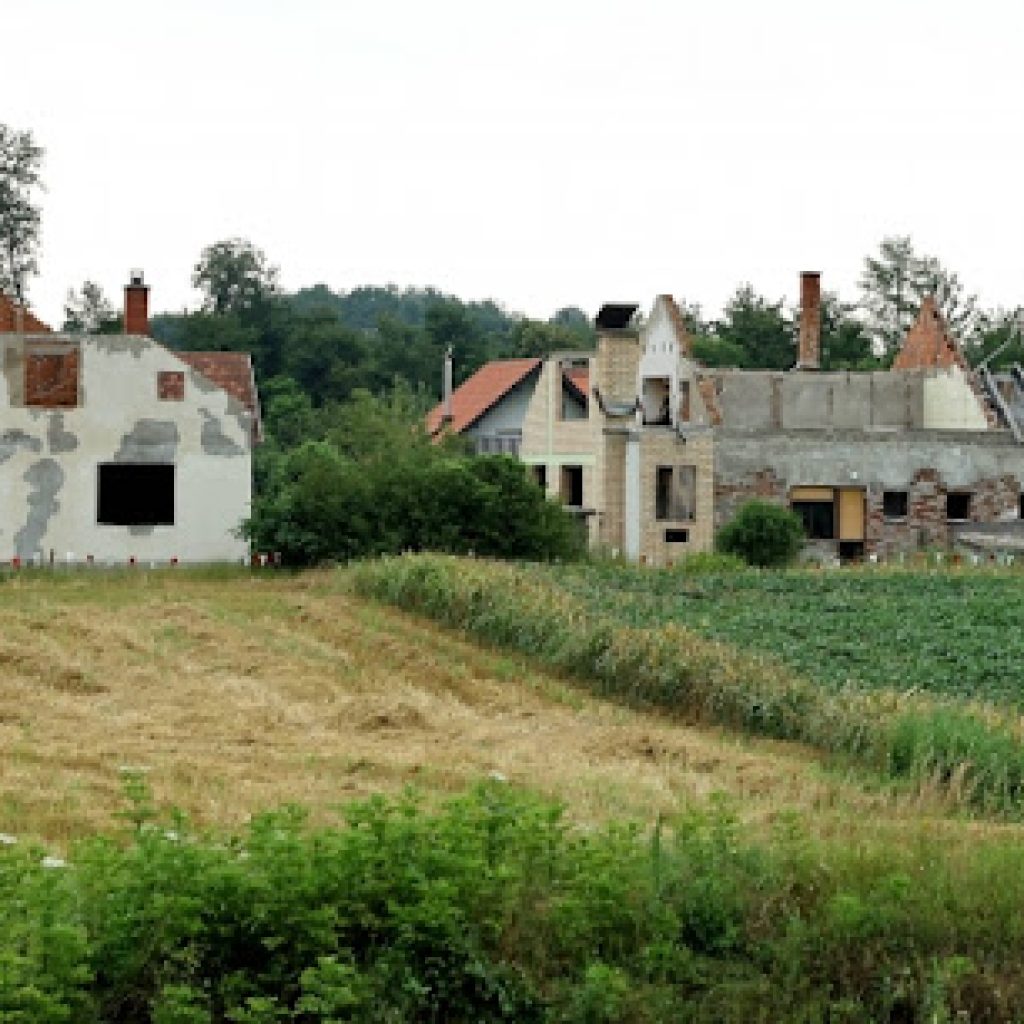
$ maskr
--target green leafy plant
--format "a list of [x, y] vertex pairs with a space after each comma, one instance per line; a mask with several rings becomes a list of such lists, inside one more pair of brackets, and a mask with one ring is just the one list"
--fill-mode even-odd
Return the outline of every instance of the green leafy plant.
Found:
[[804, 532], [799, 518], [789, 509], [762, 501], [750, 501], [743, 505], [732, 519], [719, 530], [715, 540], [718, 551], [735, 555], [751, 565], [766, 567], [782, 566], [793, 560], [803, 544]]

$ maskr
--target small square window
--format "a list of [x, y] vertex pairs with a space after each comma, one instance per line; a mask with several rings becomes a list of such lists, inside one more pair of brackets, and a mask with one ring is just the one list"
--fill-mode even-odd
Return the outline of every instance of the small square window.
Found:
[[885, 491], [883, 494], [883, 514], [886, 519], [903, 519], [907, 517], [908, 511], [908, 493], [905, 491]]
[[158, 371], [157, 380], [158, 401], [184, 401], [184, 371]]
[[971, 492], [949, 492], [946, 497], [946, 519], [956, 521], [966, 520], [970, 519]]

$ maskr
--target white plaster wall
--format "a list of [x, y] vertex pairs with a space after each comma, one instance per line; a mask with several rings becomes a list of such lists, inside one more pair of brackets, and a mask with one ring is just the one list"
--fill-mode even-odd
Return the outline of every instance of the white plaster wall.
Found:
[[977, 397], [970, 387], [960, 367], [952, 367], [946, 371], [927, 378], [923, 381], [923, 425], [925, 429], [949, 429], [988, 430], [988, 424]]
[[[133, 556], [141, 562], [244, 560], [249, 546], [233, 533], [251, 509], [251, 416], [242, 405], [151, 339], [138, 337], [82, 337], [79, 408], [50, 410], [10, 407], [6, 386], [0, 386], [0, 562], [13, 557], [49, 561], [51, 550], [57, 563], [67, 560], [123, 563]], [[108, 462], [172, 462], [175, 467], [175, 521], [173, 526], [129, 527], [96, 524], [98, 464]], [[185, 372], [185, 401], [158, 401], [157, 374], [161, 370]]]
[[[639, 378], [637, 384], [637, 394], [643, 396], [642, 382], [645, 377], [668, 377], [670, 388], [670, 413], [674, 424], [679, 402], [679, 382], [680, 355], [677, 337], [667, 310], [660, 296], [655, 302], [651, 315], [643, 329], [641, 341], [642, 349], [639, 366]], [[645, 416], [651, 420], [661, 411], [653, 407], [644, 409]]]

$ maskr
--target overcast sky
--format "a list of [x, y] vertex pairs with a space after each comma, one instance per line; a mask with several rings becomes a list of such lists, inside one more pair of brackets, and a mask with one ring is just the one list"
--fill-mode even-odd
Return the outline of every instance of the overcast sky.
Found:
[[666, 290], [715, 312], [739, 282], [748, 281], [769, 297], [796, 301], [799, 270], [821, 269], [824, 285], [853, 300], [862, 260], [886, 234], [910, 234], [919, 250], [937, 256], [990, 306], [1022, 304], [1024, 61], [1020, 57], [1024, 9], [1002, 0], [809, 2], [526, 0], [498, 4], [475, 0], [149, 0], [35, 0], [4, 5], [1, 122], [30, 130], [46, 149], [41, 270], [28, 295], [43, 318], [59, 325], [66, 290], [94, 278], [118, 304], [130, 267], [145, 269], [156, 311], [197, 306], [189, 275], [203, 245], [232, 235], [248, 238], [265, 250], [289, 290], [322, 282], [339, 291], [365, 284], [434, 285], [468, 299], [495, 298], [514, 310], [543, 317], [570, 303], [592, 312], [606, 299], [642, 300]]

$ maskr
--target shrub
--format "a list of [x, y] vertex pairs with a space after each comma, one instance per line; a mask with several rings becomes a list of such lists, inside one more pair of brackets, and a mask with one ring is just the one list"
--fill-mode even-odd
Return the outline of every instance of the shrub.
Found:
[[741, 507], [733, 519], [718, 532], [716, 544], [719, 551], [739, 556], [751, 565], [766, 567], [783, 565], [793, 560], [800, 549], [804, 539], [803, 527], [798, 517], [788, 509], [769, 503], [755, 500], [747, 503]]

